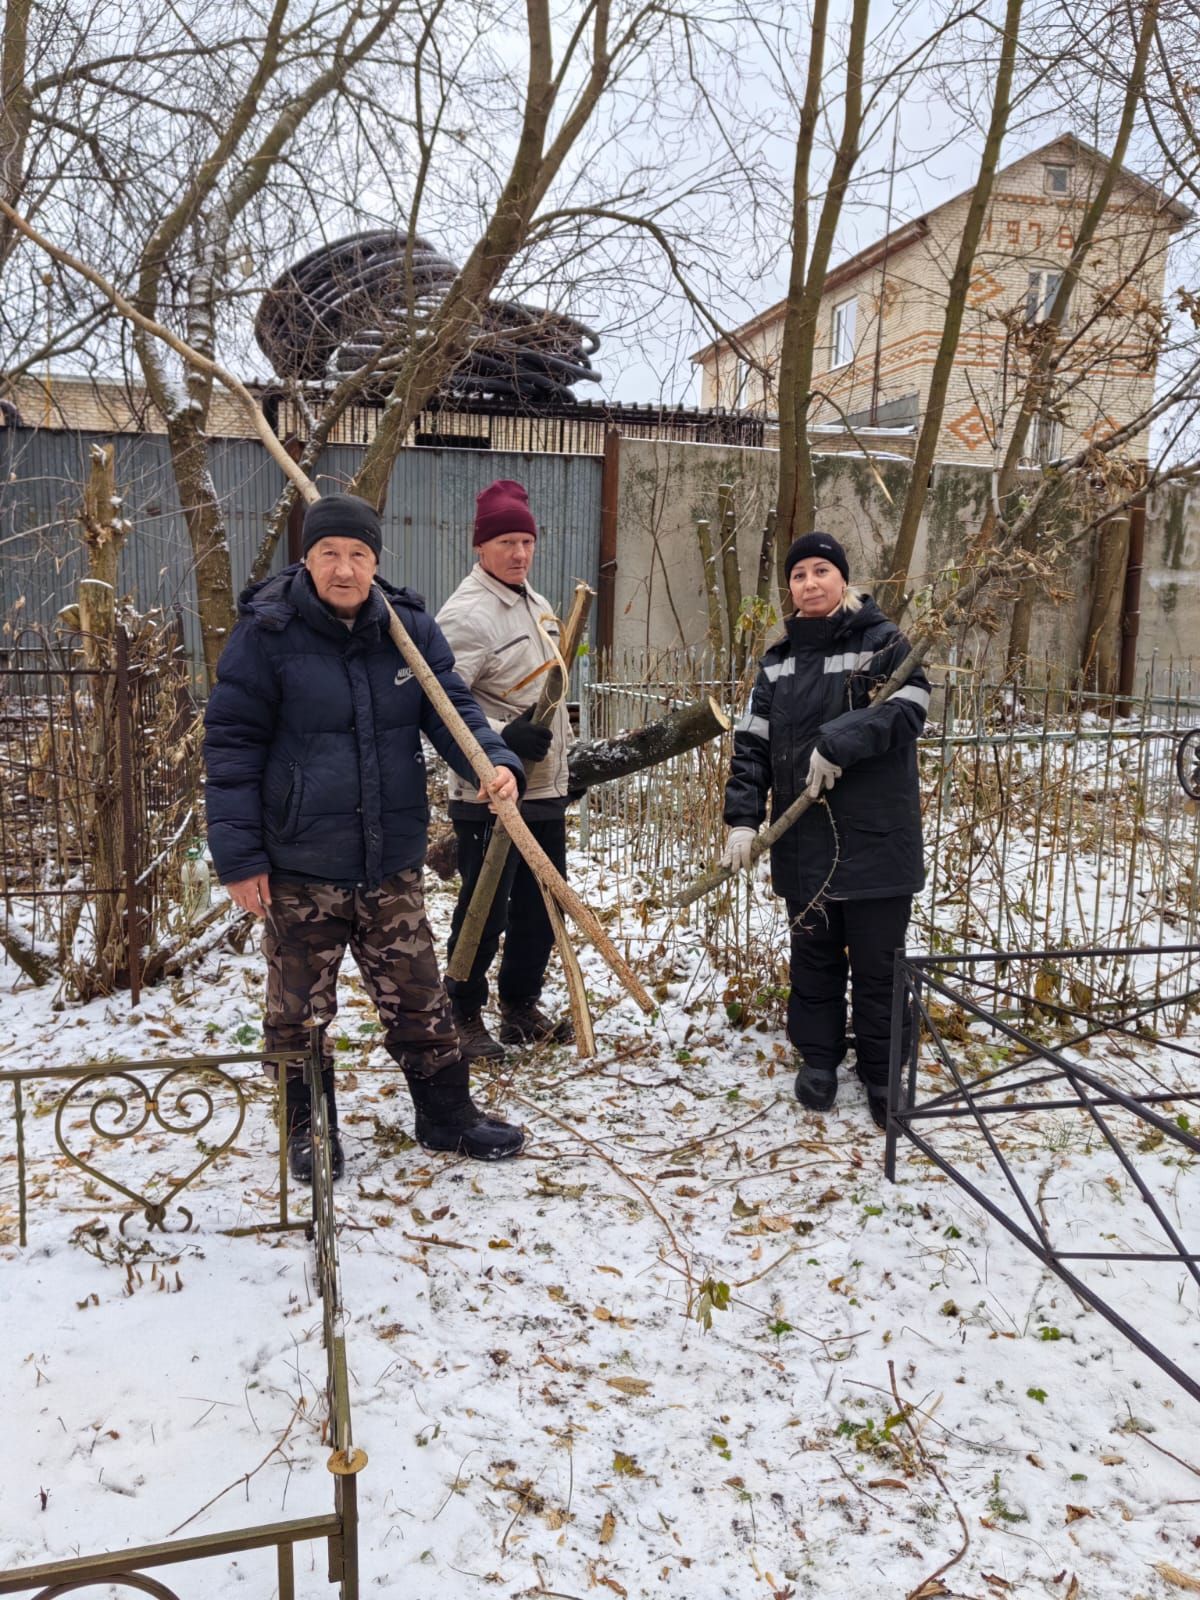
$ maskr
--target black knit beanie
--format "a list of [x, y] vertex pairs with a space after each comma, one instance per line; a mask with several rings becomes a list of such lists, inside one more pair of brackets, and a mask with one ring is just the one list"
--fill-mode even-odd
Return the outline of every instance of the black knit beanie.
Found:
[[308, 506], [304, 516], [301, 553], [305, 556], [315, 543], [325, 537], [344, 537], [357, 539], [369, 547], [378, 560], [382, 546], [382, 526], [378, 512], [366, 501], [356, 496], [342, 493], [325, 496]]
[[796, 539], [788, 550], [785, 563], [786, 577], [790, 580], [792, 571], [796, 564], [804, 559], [822, 558], [837, 568], [845, 580], [849, 583], [849, 563], [843, 546], [834, 538], [826, 533], [813, 531]]

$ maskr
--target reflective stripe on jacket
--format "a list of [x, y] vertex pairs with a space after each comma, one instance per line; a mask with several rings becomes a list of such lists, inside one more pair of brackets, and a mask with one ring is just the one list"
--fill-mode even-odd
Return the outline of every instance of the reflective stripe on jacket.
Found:
[[759, 827], [765, 819], [769, 793], [773, 819], [804, 790], [813, 747], [844, 771], [822, 804], [813, 805], [777, 842], [771, 852], [773, 886], [778, 894], [806, 903], [823, 892], [833, 899], [886, 898], [919, 891], [924, 881], [916, 744], [929, 706], [930, 684], [919, 667], [899, 691], [882, 702], [870, 698], [909, 652], [904, 636], [868, 597], [859, 610], [817, 619], [789, 618], [784, 638], [764, 654], [746, 712], [736, 725], [724, 813], [727, 825]]

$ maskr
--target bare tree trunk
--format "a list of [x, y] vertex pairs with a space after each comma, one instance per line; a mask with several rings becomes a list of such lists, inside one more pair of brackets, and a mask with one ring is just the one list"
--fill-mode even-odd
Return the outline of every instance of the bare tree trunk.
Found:
[[[26, 73], [31, 0], [6, 0], [0, 56], [0, 196], [14, 205], [20, 199], [24, 183], [25, 152], [30, 128], [32, 105]], [[0, 218], [0, 267], [7, 259], [19, 235], [6, 218]]]
[[715, 655], [720, 655], [723, 647], [723, 629], [716, 564], [711, 534], [711, 524], [708, 518], [697, 518], [695, 525], [701, 559], [708, 620], [708, 641]]
[[[871, 0], [853, 0], [846, 64], [842, 128], [803, 281], [797, 315], [785, 317], [784, 335], [785, 349], [781, 356], [781, 489], [776, 533], [781, 594], [788, 592], [781, 566], [789, 544], [801, 533], [812, 530], [815, 520], [815, 490], [807, 423], [820, 303], [846, 191], [858, 156], [862, 122], [863, 63]], [[793, 197], [793, 272], [789, 280], [789, 298], [796, 271], [795, 253], [807, 236], [807, 228], [801, 229], [798, 208], [808, 202], [811, 138], [806, 142], [805, 122], [812, 85], [812, 59], [797, 147], [797, 173]], [[788, 368], [791, 392], [786, 442], [783, 425], [783, 369]], [[786, 493], [791, 506], [785, 506], [784, 457], [788, 454]], [[817, 49], [817, 20], [814, 14], [813, 51]], [[802, 179], [799, 171], [802, 158], [806, 164]]]
[[737, 670], [734, 665], [739, 649], [744, 655], [744, 643], [739, 640], [739, 622], [742, 606], [742, 594], [737, 545], [737, 517], [733, 502], [733, 484], [721, 484], [718, 489], [718, 522], [728, 648], [727, 660], [731, 671]]
[[810, 170], [821, 101], [824, 53], [828, 24], [828, 0], [814, 0], [805, 88], [797, 136], [792, 189], [792, 248], [778, 378], [778, 409], [780, 428], [779, 481], [777, 500], [777, 533], [780, 561], [793, 537], [791, 530], [796, 524], [799, 460], [797, 450], [799, 436], [807, 433], [808, 383], [801, 384], [803, 298], [808, 254], [808, 212], [810, 201]]
[[[1038, 591], [1038, 579], [1029, 575], [1019, 579], [1015, 598], [1010, 612], [1009, 635], [1006, 658], [1007, 670], [1011, 673], [1020, 673], [1028, 659], [1030, 644], [1033, 611]], [[1038, 549], [1039, 527], [1037, 523], [1031, 523], [1016, 542], [1015, 548], [1030, 559]]]
[[78, 609], [85, 662], [93, 669], [111, 666], [111, 642], [114, 634], [119, 550], [124, 541], [124, 532], [115, 526], [116, 492], [113, 445], [92, 446], [89, 471], [80, 518], [88, 565], [88, 575], [80, 580]]
[[169, 418], [167, 429], [173, 472], [183, 510], [193, 557], [198, 612], [207, 681], [211, 687], [216, 681], [217, 663], [235, 621], [235, 595], [225, 519], [209, 469], [208, 440], [200, 413], [189, 409]]
[[87, 749], [86, 771], [92, 803], [81, 822], [80, 845], [97, 891], [93, 899], [95, 926], [94, 947], [90, 964], [72, 962], [69, 944], [64, 953], [81, 999], [116, 988], [126, 950], [126, 909], [123, 896], [124, 820], [120, 799], [118, 719], [115, 659], [117, 561], [126, 531], [115, 515], [118, 509], [111, 444], [93, 448], [80, 518], [90, 573], [80, 583], [79, 608], [86, 662], [96, 670], [85, 726]]
[[[1147, 58], [1156, 28], [1159, 0], [1147, 0], [1141, 17], [1134, 55], [1126, 81], [1126, 92], [1116, 135], [1097, 189], [1085, 214], [1048, 315], [1041, 327], [1042, 337], [1038, 345], [999, 474], [994, 501], [980, 530], [979, 543], [985, 548], [991, 543], [997, 520], [995, 504], [1005, 505], [1016, 487], [1020, 465], [1034, 419], [1044, 407], [1058, 363], [1058, 339], [1072, 295], [1090, 251], [1124, 162], [1144, 87]], [[1028, 652], [1030, 599], [1024, 604], [1024, 596], [1014, 611], [1007, 656], [1008, 671], [1020, 672]]]
[[1121, 613], [1129, 548], [1130, 520], [1127, 514], [1108, 519], [1098, 530], [1092, 586], [1091, 607], [1081, 660], [1085, 684], [1099, 695], [1113, 695], [1117, 693], [1121, 643]]
[[1010, 100], [1023, 0], [1008, 0], [988, 131], [953, 270], [948, 287], [947, 308], [914, 457], [912, 471], [886, 579], [875, 596], [882, 609], [897, 616], [902, 613], [905, 587], [936, 455], [949, 385], [960, 336], [967, 294], [1010, 113]]
[[548, 148], [546, 142], [551, 116], [562, 87], [566, 58], [554, 69], [552, 24], [548, 0], [525, 0], [529, 48], [522, 128], [508, 176], [483, 235], [426, 325], [415, 324], [377, 432], [368, 448], [351, 488], [374, 505], [383, 506], [392, 468], [412, 423], [462, 354], [484, 306], [526, 240], [532, 218], [590, 118], [611, 78], [615, 51], [645, 28], [652, 10], [634, 17], [616, 48], [609, 39], [612, 0], [597, 0], [591, 10], [591, 64], [586, 78]]

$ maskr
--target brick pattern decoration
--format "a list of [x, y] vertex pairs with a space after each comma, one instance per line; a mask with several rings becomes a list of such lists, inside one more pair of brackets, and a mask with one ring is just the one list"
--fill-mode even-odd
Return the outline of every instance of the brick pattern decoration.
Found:
[[[998, 178], [968, 293], [960, 344], [941, 429], [938, 460], [976, 464], [1000, 442], [1017, 411], [1027, 362], [1022, 334], [1031, 273], [1060, 273], [1075, 243], [1075, 229], [1097, 178], [1097, 164], [1071, 141], [1055, 142], [1005, 168]], [[884, 264], [875, 245], [862, 253], [870, 264], [825, 295], [819, 311], [814, 387], [831, 397], [813, 407], [812, 422], [827, 426], [838, 422], [838, 410], [854, 415], [915, 393], [922, 413], [944, 318], [947, 287], [969, 201], [965, 193], [928, 214], [925, 236], [912, 238]], [[1068, 326], [1078, 331], [1105, 299], [1114, 301], [1078, 339], [1077, 349], [1064, 365], [1062, 449], [1070, 452], [1125, 425], [1150, 403], [1153, 393], [1157, 313], [1162, 304], [1167, 249], [1180, 218], [1155, 206], [1145, 186], [1120, 178], [1072, 304]], [[775, 411], [774, 391], [735, 359], [727, 345], [702, 351], [703, 403]], [[741, 337], [771, 375], [778, 370], [784, 308], [781, 304], [747, 323]], [[857, 297], [855, 357], [848, 365], [830, 368], [831, 309], [853, 295]], [[1044, 167], [1051, 161], [1072, 166], [1072, 194], [1054, 197], [1044, 192]], [[1149, 439], [1144, 435], [1131, 442], [1131, 452], [1145, 456]]]

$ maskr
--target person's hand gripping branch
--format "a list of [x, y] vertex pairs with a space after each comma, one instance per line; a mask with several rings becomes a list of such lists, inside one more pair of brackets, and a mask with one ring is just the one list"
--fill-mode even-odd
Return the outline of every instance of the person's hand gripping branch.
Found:
[[745, 826], [734, 826], [729, 831], [721, 861], [721, 865], [733, 871], [743, 871], [751, 865], [751, 850], [757, 835], [757, 829]]
[[814, 747], [810, 759], [806, 783], [806, 791], [814, 801], [819, 800], [824, 792], [832, 789], [835, 783], [842, 775], [843, 769], [830, 761], [820, 753], [819, 748]]

